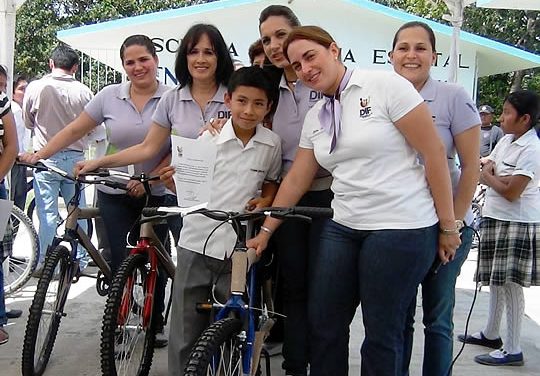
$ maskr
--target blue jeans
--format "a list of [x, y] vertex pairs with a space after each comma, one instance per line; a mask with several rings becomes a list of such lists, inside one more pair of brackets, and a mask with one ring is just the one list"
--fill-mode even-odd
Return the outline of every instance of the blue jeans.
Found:
[[[284, 361], [282, 366], [285, 371], [297, 375], [305, 375], [309, 359], [309, 347], [307, 315], [307, 308], [309, 284], [309, 267], [310, 251], [318, 244], [321, 224], [325, 221], [314, 219], [311, 223], [295, 220], [284, 221], [271, 239], [277, 256], [279, 274], [277, 294], [282, 294], [277, 299], [282, 299], [283, 305], [283, 313], [287, 316], [284, 321], [283, 344], [283, 353]], [[333, 195], [330, 189], [321, 191], [308, 191], [298, 202], [297, 206], [324, 207], [330, 207]]]
[[[425, 339], [424, 343], [423, 376], [447, 376], [449, 371], [453, 356], [453, 313], [455, 302], [455, 288], [456, 280], [460, 273], [461, 267], [466, 260], [472, 244], [473, 229], [469, 227], [464, 227], [461, 237], [462, 243], [456, 252], [454, 260], [447, 264], [440, 267], [436, 274], [429, 273], [422, 282], [422, 297], [423, 319]], [[412, 353], [414, 328], [414, 317], [416, 309], [416, 295], [409, 308], [404, 336], [405, 336], [403, 375], [409, 375], [409, 365]]]
[[[4, 286], [3, 265], [3, 260], [1, 256], [4, 250], [0, 249], [0, 328], [7, 323], [6, 309], [5, 305]], [[7, 195], [5, 187], [3, 181], [0, 184], [0, 199], [6, 199]]]
[[424, 228], [405, 230], [383, 230], [365, 231], [355, 230], [328, 220], [322, 229], [319, 247], [312, 256], [311, 280], [308, 307], [308, 317], [311, 339], [311, 376], [348, 376], [349, 331], [357, 306], [361, 303], [365, 333], [365, 337], [361, 350], [361, 372], [363, 376], [396, 376], [400, 374], [402, 365], [404, 324], [409, 305], [415, 294], [418, 286], [429, 269], [437, 251], [438, 241], [438, 224]]
[[[75, 186], [74, 182], [63, 178], [55, 172], [43, 171], [36, 171], [34, 174], [34, 187], [36, 207], [39, 223], [39, 235], [40, 247], [39, 264], [43, 263], [48, 249], [52, 242], [55, 236], [58, 222], [58, 199], [61, 191], [66, 207], [75, 194]], [[72, 150], [62, 150], [46, 160], [47, 164], [57, 167], [71, 174], [76, 163], [84, 159], [84, 153]], [[86, 251], [80, 245], [78, 248], [77, 257], [80, 261], [80, 268], [83, 269], [87, 266], [88, 258]], [[81, 192], [80, 207], [84, 207], [86, 203], [84, 192]], [[77, 223], [86, 231], [87, 227], [86, 219]]]

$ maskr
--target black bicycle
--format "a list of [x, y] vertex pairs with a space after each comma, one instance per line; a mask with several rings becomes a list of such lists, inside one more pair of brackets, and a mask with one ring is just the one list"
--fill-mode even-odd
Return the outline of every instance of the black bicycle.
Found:
[[[24, 338], [22, 360], [22, 375], [27, 376], [42, 375], [48, 363], [55, 341], [61, 318], [67, 315], [64, 310], [71, 284], [78, 281], [79, 275], [78, 245], [84, 247], [101, 271], [98, 274], [96, 287], [99, 294], [103, 296], [107, 294], [112, 275], [111, 268], [92, 243], [88, 234], [78, 224], [78, 219], [91, 219], [99, 216], [99, 210], [95, 208], [79, 208], [81, 193], [84, 184], [103, 184], [113, 188], [126, 189], [124, 184], [102, 179], [110, 174], [102, 172], [89, 173], [76, 179], [66, 172], [53, 166], [48, 166], [40, 162], [36, 165], [24, 164], [25, 166], [36, 169], [52, 171], [75, 183], [75, 195], [69, 204], [64, 233], [61, 237], [56, 237], [47, 252], [43, 270], [31, 305]], [[63, 242], [69, 243], [69, 248], [61, 244]], [[95, 177], [91, 181], [86, 177]]]

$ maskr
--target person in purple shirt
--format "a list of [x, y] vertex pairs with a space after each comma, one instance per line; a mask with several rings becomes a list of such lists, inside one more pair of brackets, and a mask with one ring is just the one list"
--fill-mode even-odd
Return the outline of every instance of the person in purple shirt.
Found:
[[[454, 84], [437, 81], [430, 77], [430, 69], [436, 60], [435, 36], [432, 30], [426, 23], [413, 21], [405, 24], [396, 32], [393, 43], [393, 48], [389, 55], [396, 73], [410, 81], [428, 105], [438, 132], [446, 148], [447, 158], [452, 183], [454, 209], [457, 227], [461, 229], [461, 243], [452, 261], [443, 266], [437, 257], [431, 271], [422, 281], [422, 303], [425, 332], [423, 375], [436, 376], [450, 375], [453, 352], [453, 312], [455, 301], [455, 284], [462, 265], [466, 259], [472, 244], [473, 230], [470, 226], [472, 219], [471, 203], [479, 178], [479, 137], [481, 120], [474, 102], [461, 86]], [[416, 297], [410, 306], [404, 335], [405, 339], [403, 362], [403, 374], [408, 374], [413, 342], [413, 328], [416, 303]], [[456, 162], [456, 156], [459, 157], [460, 167]]]
[[[154, 157], [164, 144], [170, 143], [170, 134], [191, 138], [197, 138], [203, 128], [215, 121], [229, 118], [229, 111], [225, 104], [226, 86], [233, 71], [233, 63], [222, 35], [215, 26], [206, 24], [196, 24], [190, 28], [182, 39], [175, 62], [175, 72], [179, 85], [164, 93], [154, 113], [149, 131], [144, 140], [140, 143], [117, 153], [94, 160], [82, 162], [75, 169], [81, 172], [91, 171], [101, 167], [123, 166], [132, 163], [140, 163]], [[182, 349], [181, 313], [182, 307], [179, 296], [175, 294], [173, 299], [169, 340], [169, 375], [179, 375], [182, 371], [179, 360]], [[178, 288], [179, 278], [175, 278], [173, 291]], [[179, 263], [176, 273], [181, 273], [181, 267]]]
[[[40, 150], [33, 154], [25, 154], [22, 159], [32, 163], [40, 159], [45, 159], [73, 142], [82, 138], [102, 123], [106, 126], [108, 146], [107, 154], [111, 155], [143, 141], [152, 123], [152, 115], [161, 97], [169, 88], [156, 80], [158, 61], [154, 44], [146, 35], [132, 35], [125, 40], [120, 49], [120, 56], [129, 81], [121, 84], [109, 85], [99, 92], [86, 106], [80, 116], [56, 135]], [[126, 234], [131, 233], [131, 238], [136, 242], [138, 230], [132, 226], [136, 225], [142, 209], [145, 205], [144, 190], [139, 181], [131, 180], [127, 185], [129, 190], [126, 192], [102, 186], [98, 187], [97, 200], [101, 216], [106, 228], [111, 251], [111, 267], [114, 273], [126, 256]], [[137, 174], [144, 172], [150, 174], [158, 169], [169, 153], [170, 143], [166, 139], [152, 157], [133, 165], [133, 172]], [[152, 195], [149, 199], [150, 205], [164, 205], [165, 187], [159, 184], [152, 187]], [[156, 293], [156, 302], [159, 312], [164, 312], [164, 295], [166, 280], [162, 272]], [[161, 347], [166, 345], [167, 341], [163, 334], [163, 316], [157, 319], [157, 329], [156, 346]], [[167, 233], [167, 226], [159, 226], [155, 231], [163, 242]], [[129, 167], [124, 167], [120, 170], [127, 172]]]
[[[273, 238], [273, 247], [278, 256], [279, 270], [279, 283], [282, 287], [284, 313], [287, 317], [284, 324], [283, 365], [287, 375], [306, 375], [309, 355], [307, 316], [308, 270], [308, 257], [315, 257], [313, 243], [317, 241], [317, 222], [311, 225], [297, 221], [288, 221], [278, 229]], [[282, 179], [290, 169], [298, 148], [302, 128], [306, 114], [311, 107], [323, 97], [320, 93], [311, 89], [299, 80], [283, 52], [283, 44], [292, 29], [301, 23], [289, 7], [278, 5], [271, 5], [264, 9], [259, 16], [259, 28], [261, 40], [266, 56], [273, 66], [282, 72], [278, 75], [279, 101], [272, 122], [272, 130], [282, 138]], [[309, 191], [303, 196], [298, 205], [307, 206], [329, 207], [332, 197], [330, 186], [333, 179], [327, 171], [320, 169]]]

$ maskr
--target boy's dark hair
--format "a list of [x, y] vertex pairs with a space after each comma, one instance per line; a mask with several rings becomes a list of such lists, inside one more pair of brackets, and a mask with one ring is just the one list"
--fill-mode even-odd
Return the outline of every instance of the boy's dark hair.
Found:
[[79, 57], [76, 51], [70, 47], [64, 44], [60, 44], [52, 51], [51, 58], [54, 64], [55, 68], [59, 68], [65, 70], [71, 70], [75, 65], [79, 64]]
[[191, 85], [192, 81], [192, 77], [189, 71], [187, 61], [187, 55], [198, 42], [203, 35], [207, 35], [217, 57], [217, 68], [215, 74], [215, 79], [217, 84], [227, 85], [229, 78], [234, 70], [234, 66], [226, 44], [221, 33], [215, 26], [208, 24], [196, 24], [188, 30], [182, 40], [177, 52], [175, 64], [175, 75], [181, 87], [185, 87], [187, 85]]
[[509, 94], [506, 98], [505, 101], [511, 104], [515, 109], [519, 116], [523, 116], [527, 114], [530, 116], [529, 129], [536, 125], [537, 122], [540, 115], [540, 97], [534, 91], [528, 90], [519, 90]]
[[269, 103], [277, 102], [277, 99], [279, 94], [278, 87], [272, 84], [271, 80], [267, 73], [257, 66], [252, 66], [248, 67], [243, 67], [237, 70], [232, 74], [228, 84], [227, 90], [230, 95], [240, 86], [254, 87], [262, 90], [266, 93]]
[[151, 56], [156, 57], [157, 55], [156, 49], [154, 44], [148, 36], [140, 34], [135, 34], [137, 35], [132, 35], [126, 38], [122, 44], [120, 49], [120, 53], [121, 61], [124, 62], [124, 54], [126, 49], [131, 46], [135, 45], [145, 47]]
[[7, 72], [5, 67], [4, 69], [4, 66], [0, 64], [0, 75], [5, 76], [6, 78], [8, 77]]

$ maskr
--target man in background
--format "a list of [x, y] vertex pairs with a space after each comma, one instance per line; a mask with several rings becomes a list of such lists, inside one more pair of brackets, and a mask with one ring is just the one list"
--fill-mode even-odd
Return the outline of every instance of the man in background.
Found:
[[497, 143], [504, 135], [504, 133], [501, 128], [493, 124], [492, 125], [493, 115], [493, 110], [491, 106], [487, 105], [481, 105], [478, 109], [480, 114], [481, 122], [480, 147], [480, 157], [485, 157], [489, 155]]
[[[93, 95], [88, 87], [74, 78], [74, 73], [78, 70], [79, 59], [78, 54], [72, 49], [65, 45], [60, 45], [53, 50], [49, 63], [51, 73], [38, 80], [33, 81], [27, 86], [23, 103], [23, 116], [26, 127], [34, 131], [34, 150], [40, 150], [53, 137], [80, 114]], [[54, 172], [44, 171], [34, 171], [34, 187], [36, 206], [39, 222], [40, 255], [36, 276], [40, 275], [47, 250], [51, 244], [56, 232], [58, 211], [58, 200], [60, 191], [67, 207], [75, 192], [75, 186], [73, 182], [63, 178]], [[84, 150], [86, 146], [83, 141], [79, 140], [49, 158], [46, 162], [70, 173], [72, 172], [75, 164], [84, 159]], [[85, 269], [87, 262], [86, 251], [79, 247], [80, 270]], [[85, 204], [85, 198], [82, 192], [81, 197], [81, 204]], [[86, 231], [86, 224], [83, 220], [80, 224]]]

